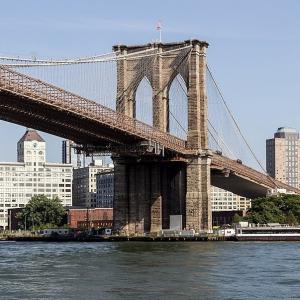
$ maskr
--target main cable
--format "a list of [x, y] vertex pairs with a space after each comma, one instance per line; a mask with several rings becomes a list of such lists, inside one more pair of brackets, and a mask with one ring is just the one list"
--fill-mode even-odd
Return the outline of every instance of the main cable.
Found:
[[268, 174], [266, 170], [262, 165], [252, 148], [245, 137], [240, 128], [237, 122], [228, 106], [222, 93], [208, 65], [209, 64], [206, 64], [207, 70], [208, 71], [215, 86], [217, 91], [219, 94], [225, 107], [234, 123], [239, 133], [246, 145], [252, 155], [256, 161], [263, 171], [267, 176], [275, 185], [277, 188], [278, 186], [274, 178], [273, 178]]

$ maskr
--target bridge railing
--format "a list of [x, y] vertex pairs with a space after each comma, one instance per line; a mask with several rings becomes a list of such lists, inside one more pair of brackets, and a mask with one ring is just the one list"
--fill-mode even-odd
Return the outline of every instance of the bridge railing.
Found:
[[[12, 93], [30, 98], [67, 111], [81, 115], [99, 122], [103, 125], [118, 130], [126, 135], [131, 135], [137, 139], [154, 141], [169, 149], [178, 153], [186, 153], [185, 141], [164, 132], [158, 130], [148, 125], [124, 115], [104, 106], [42, 81], [17, 72], [0, 65], [0, 90], [6, 90]], [[247, 178], [270, 187], [275, 187], [275, 182], [279, 186], [295, 192], [299, 194], [299, 190], [277, 181], [272, 181], [268, 176], [246, 166], [240, 164], [230, 159], [217, 155], [213, 155], [213, 163], [222, 168], [226, 168]]]
[[229, 158], [216, 154], [214, 154], [212, 160], [215, 165], [229, 170], [254, 181], [260, 184], [262, 184], [269, 188], [274, 188], [278, 187], [286, 189], [287, 191], [294, 192], [297, 194], [300, 194], [300, 190], [297, 188], [288, 185], [272, 178], [268, 175], [251, 168]]
[[226, 168], [231, 171], [235, 172], [242, 176], [244, 176], [248, 178], [251, 178], [257, 182], [263, 184], [267, 186], [274, 186], [275, 188], [275, 185], [268, 176], [253, 169], [228, 158], [214, 153], [213, 158], [213, 164], [214, 164], [221, 167]]
[[63, 108], [73, 113], [78, 113], [94, 120], [100, 122], [104, 125], [121, 131], [125, 134], [130, 135], [143, 140], [151, 140], [160, 144], [166, 148], [183, 154], [185, 150], [185, 141], [171, 135], [165, 132], [160, 131], [144, 123], [117, 112], [100, 104], [82, 97], [50, 84], [12, 70], [4, 66], [0, 66], [0, 88], [27, 97], [50, 104], [59, 108]]

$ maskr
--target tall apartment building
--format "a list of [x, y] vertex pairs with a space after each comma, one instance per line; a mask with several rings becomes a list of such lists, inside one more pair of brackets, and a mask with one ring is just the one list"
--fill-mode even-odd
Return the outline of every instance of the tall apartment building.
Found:
[[8, 216], [7, 215], [7, 209], [11, 208], [24, 207], [33, 196], [43, 194], [50, 198], [57, 197], [61, 200], [64, 206], [72, 206], [72, 166], [67, 164], [46, 163], [46, 143], [36, 131], [28, 128], [27, 131], [19, 141], [17, 145], [17, 162], [0, 162], [0, 228], [4, 229], [7, 225]]
[[62, 163], [67, 164], [72, 164], [74, 168], [76, 168], [83, 167], [85, 163], [85, 155], [83, 154], [75, 153], [75, 152], [74, 148], [73, 150], [74, 142], [70, 140], [63, 140], [62, 143]]
[[72, 142], [69, 140], [63, 140], [62, 143], [62, 163], [67, 164], [71, 164], [72, 162], [72, 146], [71, 148]]
[[110, 170], [104, 171], [100, 173], [96, 174], [96, 207], [103, 208], [111, 208], [113, 207], [114, 187], [114, 171], [112, 167]]
[[95, 160], [88, 166], [74, 169], [73, 174], [73, 206], [90, 207], [97, 207], [96, 198], [96, 174], [111, 169], [111, 166], [103, 165], [103, 160]]
[[290, 185], [298, 188], [300, 187], [299, 172], [299, 157], [300, 153], [299, 149], [300, 145], [299, 140], [299, 133], [295, 129], [286, 127], [280, 127], [274, 135], [274, 138], [266, 140], [266, 167], [268, 174], [272, 176], [272, 177]]

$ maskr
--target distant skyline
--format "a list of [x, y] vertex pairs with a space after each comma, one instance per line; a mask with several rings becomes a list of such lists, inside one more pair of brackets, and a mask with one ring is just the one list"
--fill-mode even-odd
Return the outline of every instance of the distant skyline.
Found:
[[[158, 39], [156, 25], [159, 19], [162, 24], [162, 42], [177, 41], [194, 38], [208, 41], [210, 45], [207, 55], [208, 62], [219, 84], [228, 103], [246, 136], [260, 160], [265, 164], [265, 140], [273, 136], [278, 127], [287, 126], [300, 130], [300, 118], [298, 117], [300, 53], [300, 2], [295, 0], [280, 1], [276, 0], [248, 1], [229, 0], [225, 1], [169, 1], [115, 1], [111, 2], [91, 0], [87, 2], [64, 0], [55, 2], [47, 0], [7, 1], [0, 0], [1, 7], [0, 14], [1, 37], [0, 48], [0, 55], [46, 58], [55, 58], [78, 57], [110, 52], [114, 44], [136, 44], [147, 43]], [[27, 128], [0, 121], [0, 161], [16, 161], [16, 144]], [[61, 139], [41, 132], [47, 143], [47, 161], [61, 161]]]

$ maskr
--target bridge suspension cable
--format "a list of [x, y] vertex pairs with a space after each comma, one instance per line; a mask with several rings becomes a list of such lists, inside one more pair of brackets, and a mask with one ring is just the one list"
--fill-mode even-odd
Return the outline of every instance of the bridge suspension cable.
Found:
[[[157, 48], [152, 48], [123, 55], [121, 55], [119, 51], [116, 51], [104, 54], [96, 55], [88, 57], [84, 57], [72, 59], [62, 59], [58, 60], [48, 59], [24, 58], [4, 56], [0, 56], [0, 63], [9, 67], [16, 67], [20, 68], [25, 67], [50, 66], [57, 65], [82, 64], [94, 63], [99, 62], [116, 61], [124, 59], [124, 58], [129, 59], [138, 59], [153, 56], [162, 55], [164, 56], [170, 53], [180, 50], [188, 49], [192, 46], [186, 46], [179, 48], [165, 51], [161, 54], [157, 53]], [[12, 63], [8, 63], [11, 61]]]
[[[50, 59], [22, 58], [18, 57], [0, 56], [0, 64], [22, 73], [49, 83], [86, 98], [113, 109], [116, 109], [117, 90], [118, 70], [118, 62], [125, 60], [131, 61], [135, 59], [137, 67], [135, 73], [136, 80], [132, 83], [129, 89], [135, 91], [136, 102], [135, 105], [136, 118], [141, 121], [146, 123], [152, 126], [153, 113], [153, 109], [152, 105], [154, 94], [150, 83], [151, 77], [144, 74], [150, 74], [149, 70], [153, 67], [153, 62], [161, 56], [165, 57], [179, 51], [177, 63], [174, 67], [174, 75], [181, 67], [182, 62], [186, 58], [191, 49], [190, 45], [158, 53], [158, 48], [151, 48], [123, 55], [120, 51], [97, 55], [70, 59], [60, 59], [56, 60]], [[175, 135], [186, 139], [186, 129], [178, 123], [176, 126]], [[175, 115], [170, 114], [171, 118], [176, 119]], [[157, 94], [163, 91], [156, 91]], [[144, 76], [146, 80], [143, 80]]]
[[[168, 56], [179, 49], [173, 49], [159, 54], [156, 47], [123, 55], [119, 52], [113, 52], [104, 54], [72, 59], [63, 59], [59, 60], [11, 57], [5, 56], [0, 56], [0, 64], [10, 67], [23, 73], [61, 87], [74, 93], [95, 101], [108, 107], [115, 109], [115, 100], [117, 96], [117, 62], [123, 60], [137, 60], [136, 80], [132, 84], [130, 89], [136, 91], [136, 118], [150, 125], [152, 122], [152, 106], [153, 98], [157, 96], [152, 92], [152, 98], [150, 92], [151, 88], [151, 78], [146, 77], [147, 81], [143, 81], [148, 69], [153, 65], [153, 61], [161, 55]], [[207, 72], [213, 92], [218, 94], [208, 98], [215, 98], [216, 102], [223, 103], [221, 108], [217, 105], [209, 105], [209, 113], [208, 124], [209, 134], [216, 147], [229, 156], [235, 159], [241, 155], [234, 153], [231, 148], [233, 144], [240, 146], [242, 144], [236, 142], [232, 136], [236, 130], [263, 171], [264, 169], [243, 134], [227, 104], [208, 66], [207, 67]], [[187, 116], [188, 112], [187, 101], [188, 94], [186, 85], [183, 79], [179, 74], [183, 67], [183, 62], [189, 57], [191, 46], [180, 47], [177, 63], [173, 68], [174, 75], [166, 85], [170, 85], [169, 96], [169, 127], [170, 133], [183, 139], [187, 139]], [[224, 116], [223, 107], [234, 124], [234, 130], [226, 130], [226, 126], [230, 123], [227, 116]], [[164, 88], [160, 91], [155, 91], [160, 94]]]
[[220, 96], [220, 98], [222, 101], [229, 115], [234, 123], [235, 126], [239, 134], [243, 140], [247, 147], [250, 152], [256, 161], [264, 172], [266, 173], [266, 171], [264, 167], [262, 165], [246, 138], [242, 132], [233, 114], [229, 108], [221, 91], [208, 65], [207, 66], [207, 70], [212, 80], [217, 91]]
[[230, 117], [239, 135], [249, 151], [254, 159], [261, 169], [267, 176], [270, 181], [278, 188], [278, 184], [277, 184], [276, 180], [269, 175], [256, 155], [250, 144], [243, 133], [238, 123], [228, 105], [219, 86], [216, 81], [208, 65], [207, 66], [207, 71], [210, 78], [219, 96], [220, 101], [221, 101]]
[[[185, 97], [184, 102], [174, 101], [176, 105], [171, 106], [171, 101], [170, 105], [169, 110], [170, 115], [175, 121], [178, 125], [181, 130], [185, 135], [185, 139], [187, 135], [187, 115], [188, 111], [187, 104], [188, 95], [186, 86], [183, 81], [181, 77], [177, 76], [176, 75], [175, 79], [177, 83], [177, 88], [180, 88]], [[230, 148], [218, 132], [210, 120], [208, 118], [208, 131], [211, 138], [215, 143], [215, 144], [220, 151], [224, 150], [224, 146], [226, 151], [226, 152], [231, 158], [236, 159], [236, 155], [232, 152]], [[177, 133], [175, 136], [182, 137], [182, 133]], [[172, 99], [171, 95], [170, 96], [170, 100]], [[179, 97], [173, 97], [177, 99]], [[213, 148], [211, 143], [210, 147], [211, 146]], [[177, 94], [179, 94], [178, 92], [177, 90]], [[175, 113], [172, 112], [175, 111]]]
[[[131, 66], [134, 66], [135, 79], [131, 82], [131, 86], [121, 93], [134, 92], [129, 96], [130, 100], [136, 100], [134, 104], [135, 118], [152, 126], [153, 114], [152, 104], [157, 96], [168, 88], [169, 98], [166, 105], [169, 105], [169, 129], [171, 134], [180, 138], [182, 143], [187, 139], [188, 123], [188, 94], [185, 80], [188, 73], [187, 64], [182, 64], [188, 59], [191, 52], [192, 45], [181, 47], [160, 53], [155, 47], [123, 55], [120, 51], [93, 56], [58, 60], [0, 56], [0, 66], [4, 65], [6, 70], [10, 69], [46, 82], [96, 102], [112, 109], [116, 109], [116, 100], [118, 96], [117, 85], [119, 73], [119, 62], [136, 60]], [[210, 84], [209, 99], [215, 100], [214, 105], [209, 105], [208, 114], [208, 131], [210, 138], [210, 143], [215, 142], [214, 148], [219, 149], [232, 158], [241, 157], [231, 149], [234, 144], [241, 148], [242, 144], [231, 139], [233, 134], [237, 134], [262, 170], [266, 172], [241, 130], [226, 102], [222, 93], [207, 64], [207, 78]], [[151, 82], [153, 82], [153, 72], [147, 71], [154, 66], [153, 62], [160, 57], [165, 56], [175, 57], [173, 52], [177, 52], [175, 62], [172, 66], [173, 71], [169, 79], [159, 91], [151, 89]], [[233, 125], [233, 130], [227, 130], [226, 126]], [[138, 91], [141, 86], [142, 92]], [[276, 186], [275, 181], [270, 178]], [[213, 93], [215, 97], [210, 97]], [[144, 92], [145, 88], [149, 90]]]
[[187, 119], [188, 110], [187, 103], [187, 89], [185, 84], [183, 84], [183, 80], [181, 76], [177, 75], [173, 81], [170, 87], [169, 94], [169, 129], [170, 133], [175, 135], [186, 140], [187, 138], [187, 132], [188, 128]]

